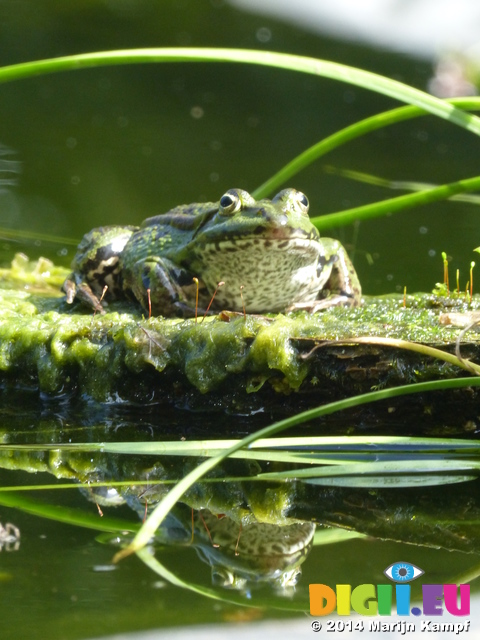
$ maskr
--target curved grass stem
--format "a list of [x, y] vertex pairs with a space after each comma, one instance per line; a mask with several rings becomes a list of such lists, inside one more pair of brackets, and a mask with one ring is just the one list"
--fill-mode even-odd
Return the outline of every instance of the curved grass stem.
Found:
[[[433, 347], [422, 344], [394, 338], [382, 337], [372, 337], [366, 336], [332, 341], [326, 341], [316, 346], [307, 354], [303, 357], [308, 358], [312, 352], [325, 346], [352, 344], [374, 344], [393, 347], [412, 351], [441, 360], [462, 368], [467, 371], [480, 377], [480, 366], [465, 359]], [[468, 330], [477, 323], [473, 323], [466, 329]]]
[[0, 68], [0, 83], [64, 71], [112, 65], [148, 63], [224, 62], [250, 64], [273, 67], [325, 77], [364, 88], [418, 107], [432, 114], [447, 120], [480, 136], [480, 119], [464, 112], [453, 105], [420, 90], [395, 80], [361, 69], [325, 60], [277, 52], [227, 48], [143, 48], [139, 49], [94, 52], [16, 64]]
[[480, 386], [480, 377], [469, 377], [450, 380], [433, 381], [407, 385], [371, 392], [324, 405], [301, 413], [277, 422], [247, 436], [233, 446], [214, 457], [206, 460], [183, 478], [164, 497], [145, 522], [130, 544], [115, 555], [113, 561], [117, 562], [144, 547], [150, 540], [171, 509], [192, 485], [199, 480], [217, 465], [235, 452], [251, 444], [258, 439], [269, 437], [306, 421], [342, 410], [369, 403], [409, 394], [445, 389], [453, 389], [472, 386]]
[[349, 224], [357, 220], [362, 220], [394, 213], [402, 210], [432, 203], [438, 201], [448, 199], [455, 195], [480, 189], [480, 176], [465, 179], [432, 188], [387, 199], [378, 202], [320, 216], [311, 219], [318, 229], [330, 228], [333, 226]]
[[[150, 63], [178, 63], [219, 62], [253, 64], [322, 76], [370, 90], [409, 104], [407, 108], [394, 109], [361, 121], [336, 133], [306, 150], [254, 191], [254, 196], [259, 198], [270, 192], [320, 156], [348, 141], [384, 126], [429, 113], [447, 120], [475, 134], [480, 136], [480, 118], [461, 110], [479, 108], [479, 98], [467, 98], [444, 101], [400, 82], [368, 71], [325, 60], [282, 53], [240, 49], [206, 48], [145, 48], [141, 49], [95, 52], [22, 63], [0, 68], [0, 83], [8, 82], [52, 73], [111, 65]], [[428, 190], [341, 212], [334, 213], [313, 219], [318, 228], [350, 223], [354, 220], [378, 216], [434, 201], [448, 198], [453, 195], [477, 189], [479, 185], [475, 177]]]
[[[321, 157], [346, 143], [379, 129], [407, 120], [427, 115], [426, 111], [414, 106], [403, 106], [374, 115], [346, 127], [323, 139], [302, 152], [257, 188], [252, 194], [256, 198], [262, 198], [272, 194], [295, 175]], [[480, 110], [480, 97], [450, 98], [447, 102], [462, 110]]]

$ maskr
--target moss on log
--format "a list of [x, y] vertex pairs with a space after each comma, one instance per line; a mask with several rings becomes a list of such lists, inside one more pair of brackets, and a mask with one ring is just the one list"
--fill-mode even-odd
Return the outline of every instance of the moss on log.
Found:
[[[83, 307], [66, 305], [59, 288], [67, 272], [44, 260], [32, 264], [20, 255], [9, 269], [0, 270], [0, 385], [4, 388], [34, 389], [51, 397], [80, 394], [101, 402], [178, 402], [191, 397], [203, 405], [227, 404], [230, 408], [253, 408], [276, 397], [300, 399], [309, 406], [382, 387], [469, 374], [458, 366], [429, 356], [379, 344], [356, 344], [355, 339], [362, 335], [372, 338], [396, 338], [434, 346], [453, 354], [460, 329], [444, 322], [455, 321], [455, 316], [441, 316], [447, 310], [469, 314], [480, 307], [478, 299], [469, 304], [460, 299], [422, 294], [403, 296], [368, 297], [360, 308], [334, 308], [315, 315], [299, 312], [289, 315], [254, 316], [225, 312], [196, 321], [158, 317], [145, 318], [138, 306], [124, 302], [112, 303], [104, 315], [94, 315]], [[462, 343], [462, 357], [475, 359], [479, 352], [480, 336], [472, 329]]]

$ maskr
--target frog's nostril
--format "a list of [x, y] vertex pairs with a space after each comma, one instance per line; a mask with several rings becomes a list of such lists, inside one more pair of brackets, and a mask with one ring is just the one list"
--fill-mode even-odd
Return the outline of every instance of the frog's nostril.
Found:
[[273, 227], [285, 227], [288, 223], [288, 216], [283, 213], [273, 212], [265, 208], [259, 208], [258, 213], [264, 220], [266, 222]]
[[285, 227], [288, 223], [288, 219], [287, 215], [283, 214], [278, 214], [274, 215], [270, 213], [267, 218], [268, 221], [272, 223], [277, 227]]

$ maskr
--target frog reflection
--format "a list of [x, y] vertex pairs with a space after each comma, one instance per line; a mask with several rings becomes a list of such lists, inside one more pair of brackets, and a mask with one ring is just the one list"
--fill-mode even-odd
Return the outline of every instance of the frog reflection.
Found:
[[[201, 560], [212, 566], [212, 582], [217, 586], [246, 591], [254, 584], [269, 583], [275, 588], [281, 591], [290, 590], [297, 582], [301, 574], [300, 566], [305, 560], [312, 547], [315, 528], [315, 524], [307, 522], [296, 522], [283, 526], [265, 523], [252, 523], [241, 526], [227, 516], [219, 517], [205, 509], [196, 512], [194, 516], [194, 527], [192, 544]], [[189, 544], [192, 539], [192, 522], [190, 509], [178, 509], [169, 518], [159, 537], [162, 542]]]
[[[205, 508], [192, 513], [192, 509], [184, 504], [177, 504], [170, 512], [155, 535], [154, 546], [193, 546], [200, 559], [211, 566], [213, 585], [249, 593], [254, 585], [269, 584], [280, 593], [288, 594], [296, 584], [301, 574], [301, 566], [312, 549], [315, 530], [315, 523], [292, 521], [292, 524], [282, 525], [253, 522], [242, 526], [228, 516], [217, 516]], [[145, 505], [138, 496], [127, 493], [122, 495], [113, 488], [107, 489], [91, 485], [84, 493], [92, 501], [103, 506], [117, 506], [124, 502], [136, 511], [142, 520], [146, 514]], [[120, 542], [119, 536], [106, 538], [113, 543]], [[122, 543], [129, 543], [124, 537]]]

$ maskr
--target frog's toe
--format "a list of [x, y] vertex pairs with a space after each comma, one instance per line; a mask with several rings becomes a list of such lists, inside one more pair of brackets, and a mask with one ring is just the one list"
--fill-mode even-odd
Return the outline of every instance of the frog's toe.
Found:
[[334, 294], [322, 299], [306, 302], [300, 302], [290, 305], [285, 312], [289, 312], [301, 310], [311, 313], [316, 313], [335, 306], [356, 306], [359, 304], [355, 297], [343, 294]]
[[67, 278], [62, 287], [66, 294], [66, 300], [68, 304], [72, 304], [76, 298], [77, 299], [95, 311], [101, 314], [106, 313], [101, 302], [91, 289], [89, 285], [84, 282], [77, 283], [73, 280]]
[[92, 290], [88, 284], [82, 282], [77, 286], [77, 290], [76, 297], [83, 302], [100, 314], [104, 314], [105, 312], [101, 302], [98, 297], [94, 294]]
[[76, 296], [77, 287], [75, 282], [72, 278], [71, 276], [65, 280], [62, 286], [62, 290], [66, 293], [66, 301], [68, 304], [72, 304]]

